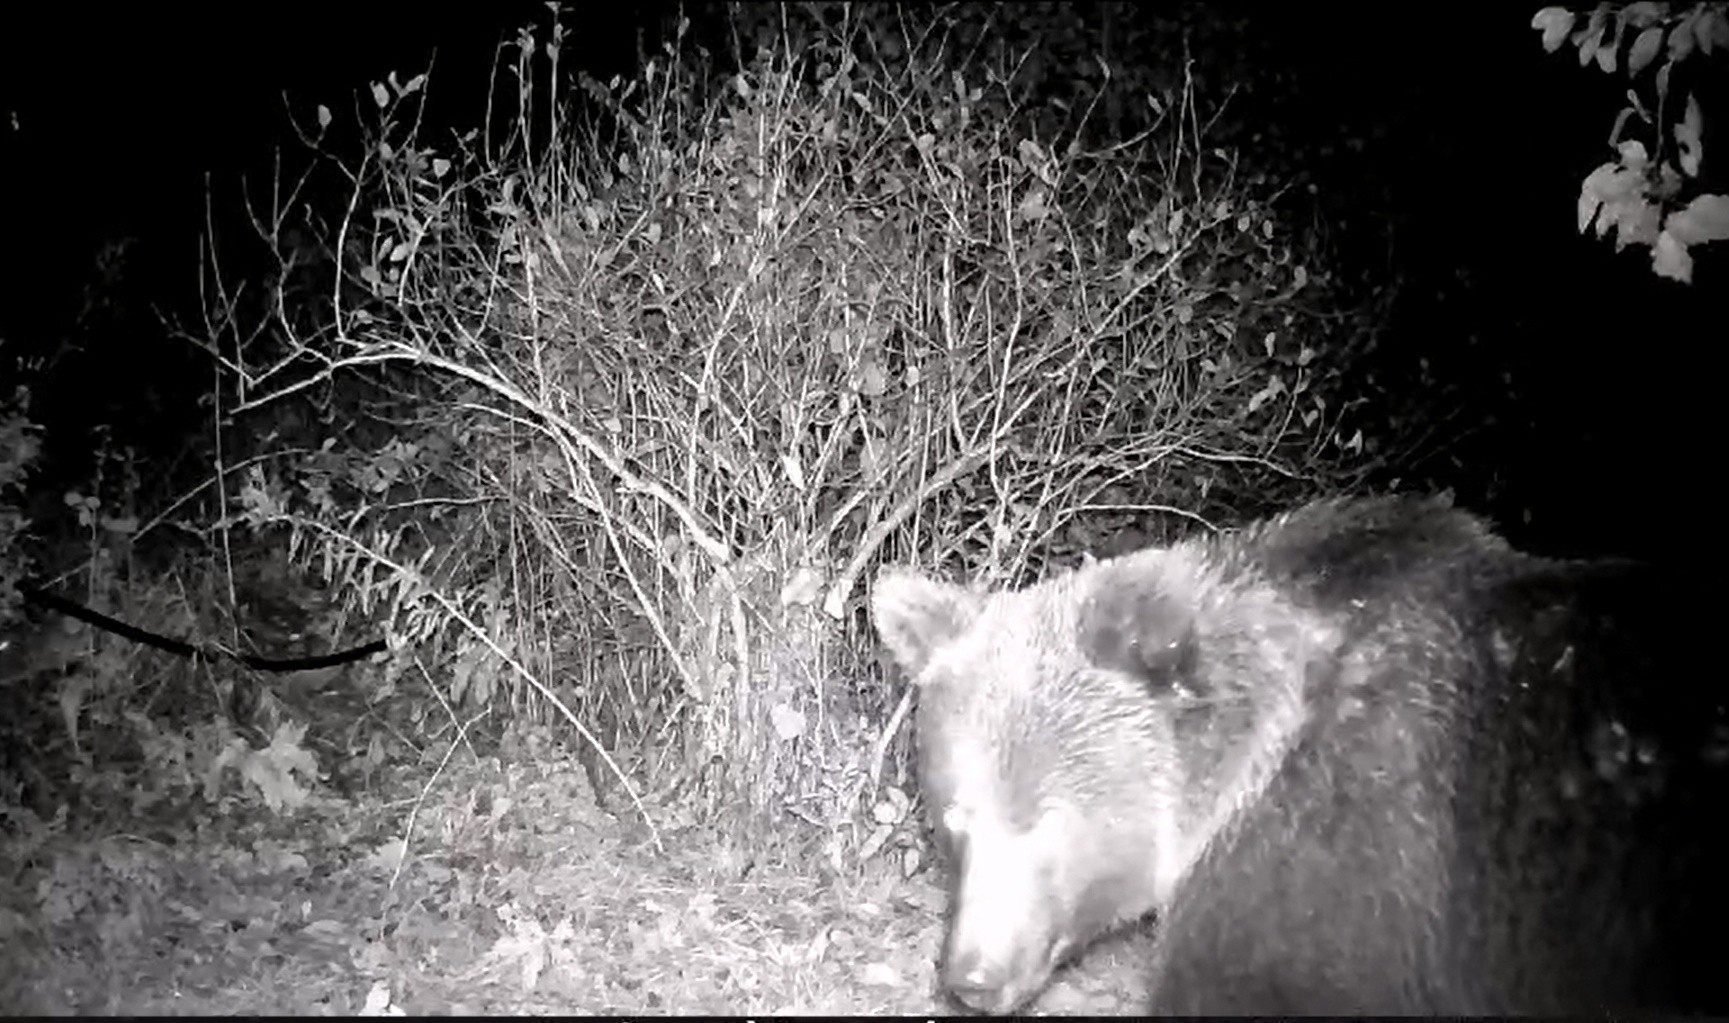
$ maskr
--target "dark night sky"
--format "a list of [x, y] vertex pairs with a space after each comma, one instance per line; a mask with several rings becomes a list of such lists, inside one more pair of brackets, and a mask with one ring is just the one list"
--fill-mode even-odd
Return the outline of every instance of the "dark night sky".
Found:
[[[497, 46], [523, 24], [546, 25], [546, 4], [526, 0], [420, 9], [414, 5], [316, 2], [275, 9], [254, 5], [47, 5], [33, 12], [12, 4], [0, 18], [0, 100], [21, 131], [0, 135], [0, 166], [8, 192], [26, 206], [8, 212], [34, 218], [52, 204], [53, 234], [81, 249], [67, 227], [86, 223], [108, 232], [198, 206], [204, 170], [223, 176], [260, 167], [285, 126], [284, 92], [302, 116], [320, 102], [336, 107], [394, 68], [403, 78], [426, 68], [435, 53], [436, 110], [464, 125], [476, 123]], [[1291, 49], [1311, 52], [1319, 106], [1422, 102], [1411, 118], [1436, 121], [1436, 131], [1460, 131], [1465, 122], [1482, 137], [1486, 171], [1503, 176], [1516, 191], [1525, 184], [1527, 160], [1494, 160], [1509, 140], [1544, 132], [1555, 117], [1582, 106], [1591, 130], [1578, 140], [1583, 155], [1605, 135], [1614, 110], [1595, 103], [1604, 83], [1542, 59], [1524, 7], [1505, 8], [1503, 19], [1443, 25], [1429, 9], [1381, 13], [1359, 33], [1342, 31], [1355, 8], [1257, 12], [1270, 33], [1289, 40]], [[572, 4], [566, 60], [602, 74], [628, 71], [636, 49], [634, 4]], [[1548, 209], [1564, 225], [1572, 214], [1564, 197]]]
[[[119, 233], [184, 235], [194, 245], [206, 170], [220, 183], [268, 169], [271, 149], [286, 125], [284, 94], [303, 118], [320, 102], [337, 108], [393, 69], [406, 80], [434, 57], [434, 112], [465, 128], [478, 122], [498, 44], [526, 23], [544, 27], [550, 15], [542, 2], [512, 1], [422, 9], [412, 5], [298, 3], [284, 9], [251, 5], [47, 5], [35, 12], [12, 4], [0, 18], [0, 105], [19, 130], [0, 132], [0, 182], [9, 197], [10, 238], [30, 237], [32, 292], [78, 274], [60, 260], [87, 261], [94, 243]], [[1516, 5], [1474, 22], [1442, 22], [1430, 8], [1383, 12], [1347, 33], [1357, 8], [1254, 9], [1271, 35], [1308, 60], [1313, 116], [1324, 121], [1337, 109], [1399, 104], [1399, 117], [1482, 148], [1471, 174], [1500, 180], [1494, 188], [1474, 180], [1439, 189], [1434, 202], [1458, 202], [1467, 194], [1485, 219], [1504, 214], [1481, 203], [1512, 200], [1526, 207], [1523, 228], [1565, 232], [1572, 218], [1571, 191], [1597, 154], [1615, 112], [1612, 85], [1542, 56], [1526, 9]], [[636, 49], [636, 5], [573, 4], [565, 59], [602, 75], [629, 71]], [[1418, 168], [1411, 175], [1458, 173], [1456, 168]], [[1563, 146], [1553, 166], [1533, 157]]]
[[[0, 137], [0, 168], [14, 231], [33, 240], [29, 288], [38, 295], [80, 275], [96, 242], [120, 234], [147, 235], [152, 245], [196, 244], [206, 171], [221, 183], [268, 168], [272, 146], [288, 124], [283, 96], [303, 118], [320, 102], [338, 109], [394, 69], [404, 81], [436, 59], [434, 84], [441, 106], [457, 123], [476, 122], [498, 45], [524, 24], [546, 25], [549, 14], [542, 3], [512, 1], [440, 8], [436, 17], [410, 5], [299, 3], [281, 9], [249, 4], [88, 6], [54, 5], [53, 11], [8, 9], [0, 18], [0, 102], [17, 128]], [[625, 71], [636, 46], [629, 22], [599, 23], [586, 16], [566, 16], [574, 31], [566, 53], [597, 70]]]

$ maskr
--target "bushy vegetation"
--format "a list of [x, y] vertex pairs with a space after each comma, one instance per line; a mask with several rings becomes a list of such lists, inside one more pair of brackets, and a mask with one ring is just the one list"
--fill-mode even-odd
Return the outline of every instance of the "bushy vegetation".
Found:
[[580, 736], [599, 788], [647, 814], [718, 814], [766, 839], [791, 815], [815, 824], [836, 867], [875, 849], [904, 814], [903, 695], [876, 670], [860, 586], [886, 557], [1022, 580], [1042, 566], [1351, 486], [1374, 458], [1340, 384], [1363, 344], [1306, 241], [1281, 215], [1281, 183], [1248, 172], [1207, 137], [1217, 109], [1182, 76], [1134, 103], [1101, 80], [1057, 96], [1054, 74], [1022, 84], [1010, 45], [982, 45], [946, 13], [814, 6], [759, 13], [747, 63], [721, 73], [678, 37], [634, 79], [604, 83], [560, 70], [561, 26], [517, 41], [508, 127], [435, 138], [420, 129], [429, 78], [380, 81], [353, 111], [316, 107], [301, 130], [317, 159], [257, 210], [257, 230], [280, 260], [261, 301], [212, 266], [208, 344], [232, 371], [218, 397], [249, 430], [226, 445], [227, 463], [251, 462], [227, 495], [234, 526], [325, 578], [346, 612], [389, 629], [395, 652], [378, 685], [435, 685], [447, 712], [561, 721]]
[[28, 562], [23, 545], [29, 525], [24, 508], [24, 496], [32, 467], [39, 457], [40, 447], [37, 427], [29, 417], [30, 394], [26, 387], [19, 385], [8, 395], [0, 395], [0, 630], [10, 630], [18, 619], [20, 596], [16, 587], [24, 579]]
[[1653, 273], [1691, 284], [1695, 246], [1729, 239], [1729, 197], [1709, 190], [1705, 183], [1705, 113], [1699, 97], [1708, 83], [1721, 82], [1721, 69], [1708, 67], [1709, 59], [1729, 54], [1729, 4], [1699, 3], [1673, 10], [1667, 4], [1642, 2], [1614, 8], [1601, 4], [1585, 17], [1562, 7], [1545, 7], [1532, 18], [1546, 50], [1553, 53], [1565, 45], [1575, 48], [1581, 66], [1595, 65], [1606, 75], [1623, 72], [1636, 85], [1627, 92], [1628, 105], [1618, 112], [1608, 142], [1617, 156], [1589, 173], [1581, 187], [1578, 228], [1600, 238], [1613, 234], [1616, 250], [1632, 245], [1650, 248]]

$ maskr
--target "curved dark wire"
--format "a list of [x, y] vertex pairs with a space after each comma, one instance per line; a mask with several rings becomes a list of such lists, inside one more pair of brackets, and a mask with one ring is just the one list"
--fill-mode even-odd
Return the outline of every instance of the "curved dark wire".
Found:
[[355, 661], [387, 649], [387, 643], [381, 639], [348, 650], [311, 657], [284, 659], [267, 658], [198, 646], [146, 631], [30, 585], [20, 584], [17, 590], [26, 601], [57, 611], [139, 643], [194, 660], [232, 659], [254, 669], [275, 672], [285, 672], [333, 666]]

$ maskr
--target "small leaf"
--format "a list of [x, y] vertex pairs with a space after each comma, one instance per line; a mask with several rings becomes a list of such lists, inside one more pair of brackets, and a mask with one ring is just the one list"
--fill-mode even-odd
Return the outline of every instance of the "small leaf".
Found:
[[320, 103], [317, 108], [317, 117], [318, 123], [321, 129], [328, 128], [332, 120], [332, 116], [328, 107]]
[[390, 991], [388, 981], [376, 981], [369, 992], [358, 1015], [370, 1017], [391, 1015], [396, 1017], [404, 1014], [400, 1007], [390, 1005]]
[[1285, 391], [1285, 385], [1281, 378], [1274, 376], [1269, 381], [1258, 393], [1252, 396], [1248, 404], [1248, 410], [1251, 414], [1257, 411], [1269, 401]]
[[1700, 49], [1708, 56], [1712, 56], [1717, 48], [1729, 49], [1729, 17], [1721, 8], [1707, 7], [1700, 10], [1694, 25], [1694, 33]]
[[[1589, 230], [1597, 220], [1605, 204], [1605, 193], [1622, 169], [1615, 163], [1605, 163], [1593, 171], [1583, 182], [1577, 208], [1577, 230], [1582, 234]], [[1602, 232], [1605, 228], [1599, 228], [1599, 237]]]
[[854, 975], [858, 982], [866, 986], [892, 989], [901, 987], [903, 983], [899, 972], [887, 962], [871, 962], [856, 970]]
[[783, 587], [780, 596], [780, 602], [783, 607], [796, 606], [813, 606], [821, 595], [823, 576], [811, 566], [800, 566]]
[[1691, 177], [1698, 177], [1703, 157], [1702, 132], [1702, 114], [1695, 95], [1689, 95], [1683, 120], [1675, 126], [1674, 132], [1679, 152], [1678, 161], [1684, 173]]
[[806, 716], [801, 712], [782, 704], [778, 704], [770, 709], [771, 723], [781, 741], [791, 741], [803, 735], [806, 728]]
[[1693, 262], [1687, 247], [1665, 231], [1657, 239], [1653, 246], [1652, 265], [1653, 271], [1657, 276], [1683, 283], [1691, 283]]
[[1626, 6], [1620, 14], [1623, 22], [1642, 29], [1655, 24], [1663, 19], [1667, 12], [1666, 5], [1652, 0], [1639, 0]]
[[880, 361], [873, 359], [861, 365], [855, 388], [858, 393], [867, 397], [879, 397], [886, 391], [887, 379], [886, 371]]
[[79, 739], [80, 719], [85, 696], [90, 687], [90, 679], [82, 674], [63, 678], [59, 687], [58, 700], [64, 725], [72, 747], [76, 751], [80, 749]]
[[1661, 45], [1663, 36], [1663, 29], [1654, 26], [1643, 30], [1636, 39], [1630, 51], [1628, 62], [1629, 74], [1636, 75], [1649, 65], [1656, 56]]
[[389, 92], [382, 83], [374, 82], [371, 86], [373, 96], [376, 106], [382, 109], [388, 106], [390, 99]]
[[1036, 187], [1029, 189], [1019, 205], [1017, 212], [1023, 219], [1036, 222], [1045, 218], [1049, 211], [1045, 201], [1045, 194], [1044, 189]]
[[859, 860], [867, 860], [873, 858], [883, 847], [893, 835], [893, 827], [886, 824], [879, 824], [859, 847], [858, 856]]
[[1542, 33], [1542, 44], [1546, 52], [1553, 53], [1559, 48], [1574, 24], [1576, 16], [1569, 10], [1555, 5], [1541, 10], [1534, 16], [1531, 25]]
[[781, 464], [788, 480], [796, 491], [803, 494], [807, 488], [806, 478], [801, 464], [795, 454], [789, 452], [781, 454]]
[[1670, 29], [1668, 37], [1669, 53], [1669, 62], [1678, 62], [1690, 56], [1695, 46], [1694, 27], [1699, 12], [1695, 11], [1688, 14]]
[[1710, 194], [1696, 197], [1685, 207], [1672, 213], [1667, 219], [1663, 233], [1686, 245], [1698, 244], [1729, 239], [1729, 196]]

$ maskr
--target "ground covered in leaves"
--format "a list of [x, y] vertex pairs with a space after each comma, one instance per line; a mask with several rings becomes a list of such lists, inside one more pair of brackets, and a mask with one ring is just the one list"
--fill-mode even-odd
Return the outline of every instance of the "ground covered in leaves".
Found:
[[[817, 1013], [923, 1014], [952, 1011], [934, 992], [944, 897], [935, 871], [905, 879], [885, 862], [840, 876], [811, 862], [754, 862], [710, 829], [660, 832], [600, 811], [575, 759], [514, 765], [488, 759], [350, 799], [315, 797], [290, 814], [235, 803], [178, 822], [162, 814], [78, 837], [64, 822], [7, 819], [0, 854], [0, 1014], [120, 1013], [125, 1014], [774, 1014]], [[1135, 935], [1105, 943], [1060, 976], [1035, 1009], [1047, 1013], [1110, 1013], [1133, 1007], [1145, 937]]]

